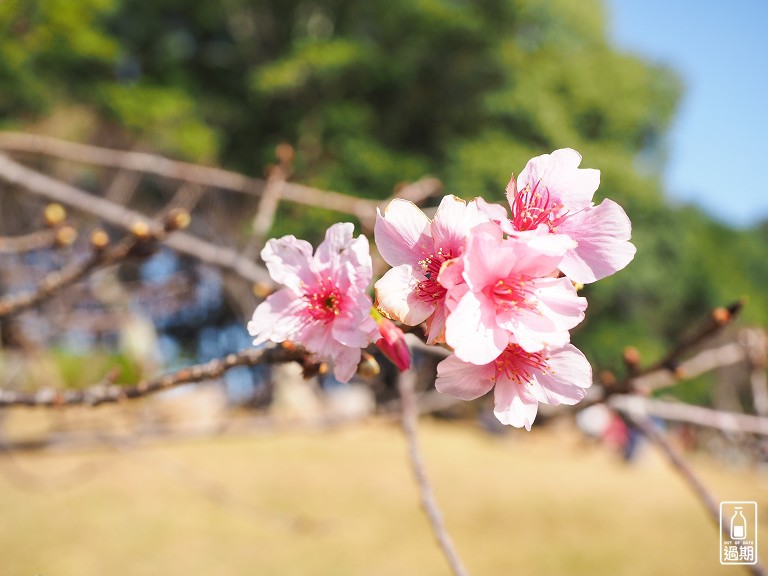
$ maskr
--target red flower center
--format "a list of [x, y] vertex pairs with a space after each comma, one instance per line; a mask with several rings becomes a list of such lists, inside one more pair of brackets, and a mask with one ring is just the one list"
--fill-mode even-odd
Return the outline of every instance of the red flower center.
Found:
[[544, 186], [540, 186], [539, 180], [532, 189], [528, 183], [522, 190], [516, 191], [511, 205], [512, 221], [516, 230], [523, 231], [536, 229], [541, 224], [547, 224], [551, 231], [556, 232], [557, 227], [567, 218], [567, 212], [562, 204], [557, 201], [553, 201], [549, 192]]
[[329, 277], [326, 282], [321, 283], [317, 291], [303, 295], [308, 305], [307, 310], [314, 320], [325, 323], [331, 322], [334, 318], [340, 314], [341, 308], [341, 297], [338, 289], [331, 284], [331, 280]]
[[450, 251], [444, 252], [441, 247], [436, 254], [431, 254], [418, 262], [421, 267], [426, 279], [417, 285], [417, 291], [420, 299], [425, 302], [431, 302], [439, 300], [445, 297], [447, 291], [438, 281], [438, 276], [443, 263], [454, 258], [454, 256]]
[[503, 279], [499, 279], [496, 284], [489, 288], [491, 298], [498, 307], [509, 309], [517, 309], [534, 295], [533, 289], [529, 277], [524, 275], [516, 275]]
[[531, 353], [524, 350], [518, 345], [514, 344], [510, 344], [494, 362], [496, 371], [495, 381], [499, 379], [499, 377], [504, 376], [515, 383], [522, 384], [529, 382], [534, 372], [551, 372], [545, 357], [541, 352]]

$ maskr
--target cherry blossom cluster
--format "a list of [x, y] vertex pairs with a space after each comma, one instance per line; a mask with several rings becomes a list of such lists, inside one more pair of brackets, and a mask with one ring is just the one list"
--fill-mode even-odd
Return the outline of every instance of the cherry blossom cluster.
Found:
[[494, 390], [494, 413], [501, 423], [530, 429], [540, 403], [573, 405], [583, 398], [592, 381], [591, 367], [583, 354], [570, 343], [570, 330], [583, 321], [587, 300], [579, 296], [575, 285], [593, 282], [624, 268], [634, 257], [630, 221], [621, 207], [609, 199], [595, 206], [592, 199], [599, 185], [600, 171], [580, 168], [581, 156], [569, 148], [531, 159], [517, 179], [513, 177], [505, 190], [510, 209], [477, 198], [469, 202], [450, 195], [443, 198], [432, 220], [411, 202], [396, 198], [376, 220], [374, 232], [378, 252], [391, 267], [375, 285], [376, 307], [366, 292], [373, 276], [368, 241], [363, 235], [353, 238], [352, 223], [332, 225], [314, 255], [309, 244], [292, 236], [269, 241], [261, 255], [275, 281], [285, 286], [258, 306], [248, 327], [255, 343], [290, 340], [299, 342], [318, 359], [333, 361], [335, 378], [345, 381], [353, 377], [363, 348], [374, 341], [401, 370], [409, 368], [410, 358], [400, 330], [389, 319], [411, 326], [425, 324], [427, 343], [446, 346], [453, 352], [437, 366], [436, 390], [470, 401]]

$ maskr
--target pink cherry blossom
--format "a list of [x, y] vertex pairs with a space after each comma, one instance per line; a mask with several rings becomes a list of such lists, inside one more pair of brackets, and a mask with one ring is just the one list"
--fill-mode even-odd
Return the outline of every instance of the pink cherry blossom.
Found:
[[[568, 236], [548, 233], [546, 226], [505, 238], [496, 224], [487, 223], [474, 227], [460, 261], [447, 263], [439, 279], [448, 289], [447, 302], [450, 312], [446, 322], [446, 341], [460, 360], [480, 365], [493, 361], [513, 342], [528, 352], [537, 352], [546, 347], [560, 347], [570, 340], [568, 331], [584, 319], [586, 299], [578, 296], [570, 279], [552, 277], [566, 251], [575, 245]], [[454, 267], [460, 270], [465, 284], [458, 284]]]
[[433, 343], [441, 339], [444, 329], [446, 316], [445, 301], [446, 289], [438, 282], [438, 276], [444, 263], [461, 256], [466, 238], [473, 227], [489, 220], [478, 209], [474, 202], [468, 203], [454, 196], [447, 195], [442, 200], [432, 221], [414, 203], [400, 199], [394, 199], [385, 210], [384, 215], [378, 213], [374, 231], [377, 248], [385, 261], [393, 267], [375, 285], [376, 297], [379, 308], [391, 318], [412, 326], [428, 321], [429, 326], [427, 343]]
[[314, 255], [310, 244], [291, 235], [268, 241], [261, 255], [273, 279], [285, 287], [271, 295], [257, 307], [247, 327], [255, 346], [268, 341], [278, 342], [292, 340], [302, 345], [319, 360], [333, 360], [335, 377], [344, 383], [354, 375], [361, 357], [361, 349], [380, 337], [376, 323], [370, 315], [372, 303], [366, 291], [372, 277], [372, 266], [367, 237], [361, 235], [353, 239], [353, 224], [339, 223], [330, 227]]
[[464, 400], [472, 400], [481, 396], [493, 389], [495, 405], [494, 413], [500, 422], [517, 427], [524, 427], [529, 431], [536, 416], [539, 402], [554, 405], [562, 404], [573, 405], [580, 401], [585, 395], [592, 382], [591, 366], [585, 356], [570, 343], [554, 350], [546, 349], [531, 354], [515, 344], [510, 344], [498, 358], [482, 366], [463, 361], [453, 354], [437, 365], [436, 390]]
[[629, 241], [631, 236], [631, 224], [624, 210], [616, 203], [607, 199], [597, 206], [591, 202], [600, 182], [600, 171], [592, 169], [578, 169], [582, 157], [573, 149], [562, 149], [531, 159], [516, 182], [513, 176], [507, 187], [507, 196], [511, 209], [511, 221], [504, 223], [519, 231], [533, 230], [544, 223], [552, 232], [569, 235], [578, 245], [565, 253], [559, 269], [574, 282], [590, 283], [610, 275], [623, 268], [633, 259], [636, 249]]

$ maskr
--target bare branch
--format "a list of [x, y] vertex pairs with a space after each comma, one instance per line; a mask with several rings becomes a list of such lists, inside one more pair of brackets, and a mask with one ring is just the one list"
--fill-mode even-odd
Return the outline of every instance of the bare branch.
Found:
[[622, 394], [612, 396], [608, 401], [608, 406], [627, 414], [658, 417], [662, 419], [689, 423], [701, 426], [719, 429], [726, 432], [745, 433], [750, 433], [768, 436], [768, 418], [737, 413], [720, 411], [679, 402], [663, 401], [645, 398], [637, 395], [626, 395]]
[[57, 231], [53, 229], [45, 229], [20, 236], [8, 237], [0, 237], [0, 254], [14, 254], [49, 248], [53, 247], [57, 242]]
[[91, 254], [82, 261], [73, 263], [60, 270], [48, 273], [35, 290], [0, 297], [0, 317], [11, 315], [41, 303], [51, 297], [62, 289], [75, 283], [97, 268], [113, 265], [133, 255], [139, 245], [163, 240], [167, 233], [184, 226], [188, 221], [188, 214], [175, 211], [168, 214], [162, 227], [153, 231], [142, 221], [135, 222], [131, 229], [132, 234], [112, 247], [108, 247], [109, 240], [105, 232], [98, 230], [91, 235]]
[[238, 366], [250, 366], [291, 362], [304, 362], [308, 356], [302, 348], [272, 345], [261, 349], [249, 349], [204, 363], [181, 369], [175, 372], [151, 379], [144, 380], [133, 386], [123, 386], [107, 383], [80, 390], [61, 390], [46, 388], [30, 393], [0, 389], [0, 407], [14, 406], [57, 407], [61, 406], [82, 405], [94, 406], [139, 398], [184, 384], [211, 380], [219, 377], [228, 370]]
[[655, 363], [643, 369], [638, 373], [641, 375], [663, 369], [675, 371], [681, 357], [687, 352], [710, 337], [719, 332], [734, 320], [744, 305], [743, 301], [739, 300], [726, 307], [717, 308], [711, 311], [707, 318], [698, 329], [685, 338], [681, 338], [679, 342], [661, 359]]
[[421, 452], [417, 434], [417, 423], [418, 409], [414, 389], [414, 375], [410, 370], [400, 373], [398, 380], [398, 385], [402, 406], [402, 413], [401, 422], [408, 444], [411, 466], [420, 491], [422, 505], [429, 520], [434, 534], [455, 576], [466, 576], [467, 574], [442, 520], [442, 516], [433, 493], [426, 471]]
[[249, 194], [261, 188], [252, 186], [249, 178], [241, 174], [217, 168], [170, 160], [156, 155], [138, 152], [114, 150], [100, 147], [76, 143], [39, 135], [9, 132], [0, 132], [0, 148], [12, 152], [19, 152], [45, 155], [77, 163], [88, 164], [156, 175], [173, 180], [194, 182], [209, 187], [216, 187]]
[[120, 169], [110, 183], [104, 195], [106, 199], [119, 204], [124, 205], [128, 204], [138, 188], [141, 178], [141, 173]]
[[[19, 186], [33, 193], [72, 207], [82, 212], [95, 216], [104, 221], [128, 230], [138, 221], [145, 223], [154, 234], [159, 230], [159, 225], [142, 214], [86, 192], [80, 189], [25, 167], [0, 153], [0, 180]], [[217, 246], [184, 232], [179, 232], [163, 240], [165, 244], [177, 251], [194, 257], [203, 262], [234, 272], [246, 280], [270, 286], [272, 282], [270, 276], [264, 268], [241, 256], [233, 250]]]
[[252, 235], [243, 251], [243, 255], [248, 258], [253, 258], [261, 252], [270, 229], [273, 225], [275, 216], [288, 178], [292, 170], [293, 150], [288, 144], [280, 144], [277, 149], [278, 163], [270, 169], [266, 186], [259, 201], [252, 223]]
[[[0, 149], [12, 152], [42, 154], [73, 162], [95, 165], [151, 174], [174, 180], [192, 182], [207, 187], [218, 188], [251, 195], [262, 195], [267, 181], [223, 169], [176, 161], [152, 154], [122, 151], [70, 142], [48, 137], [24, 133], [0, 132]], [[332, 210], [357, 217], [367, 230], [371, 230], [379, 202], [355, 197], [337, 192], [321, 190], [299, 184], [286, 182], [282, 191], [282, 198], [295, 203]], [[399, 189], [398, 195], [418, 204], [441, 190], [440, 181], [434, 178], [425, 178]]]
[[665, 368], [659, 368], [653, 372], [645, 372], [645, 375], [634, 378], [632, 384], [636, 390], [654, 390], [671, 386], [685, 380], [691, 379], [721, 367], [729, 366], [743, 361], [747, 357], [743, 348], [739, 343], [732, 342], [718, 347], [703, 350], [680, 364], [672, 372]]

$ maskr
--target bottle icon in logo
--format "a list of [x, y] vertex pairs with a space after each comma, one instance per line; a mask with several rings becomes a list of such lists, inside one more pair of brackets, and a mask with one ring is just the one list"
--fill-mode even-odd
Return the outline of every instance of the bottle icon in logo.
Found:
[[746, 527], [747, 523], [742, 511], [742, 507], [735, 507], [735, 511], [731, 519], [730, 533], [732, 540], [742, 540], [746, 538]]

